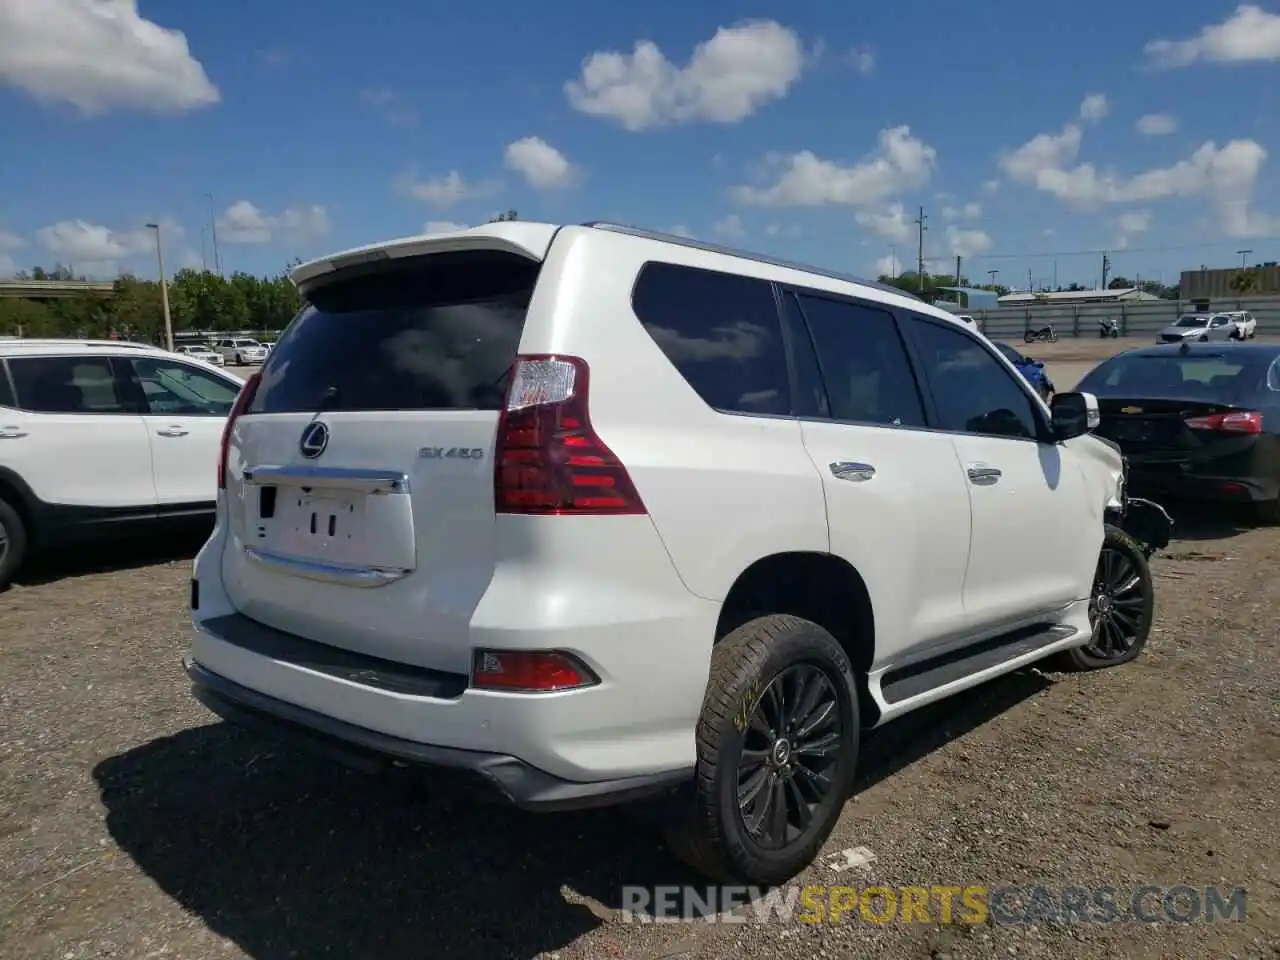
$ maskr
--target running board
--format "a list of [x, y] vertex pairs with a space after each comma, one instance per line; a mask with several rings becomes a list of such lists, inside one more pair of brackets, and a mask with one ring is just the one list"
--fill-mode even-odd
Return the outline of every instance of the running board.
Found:
[[1057, 645], [1078, 634], [1077, 628], [1063, 624], [1041, 624], [1025, 627], [912, 664], [888, 671], [881, 679], [880, 690], [885, 703], [891, 706], [922, 695], [1027, 656], [1040, 649]]

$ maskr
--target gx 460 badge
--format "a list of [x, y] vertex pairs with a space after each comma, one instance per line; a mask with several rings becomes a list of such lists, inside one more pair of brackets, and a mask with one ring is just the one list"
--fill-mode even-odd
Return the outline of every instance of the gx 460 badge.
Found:
[[436, 447], [424, 447], [419, 449], [419, 457], [426, 459], [452, 459], [450, 458], [476, 460], [483, 459], [484, 453], [483, 448], [470, 448], [454, 447], [450, 448]]

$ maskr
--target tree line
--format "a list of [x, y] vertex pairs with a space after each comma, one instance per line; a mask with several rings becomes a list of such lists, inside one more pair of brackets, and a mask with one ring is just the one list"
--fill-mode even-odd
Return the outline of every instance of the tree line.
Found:
[[[126, 275], [114, 280], [112, 296], [91, 293], [41, 300], [0, 298], [0, 336], [121, 338], [161, 343], [164, 337], [164, 318], [160, 283]], [[301, 307], [301, 298], [286, 273], [261, 277], [236, 271], [227, 278], [206, 270], [182, 269], [167, 282], [173, 331], [278, 331], [284, 328]], [[37, 269], [17, 275], [19, 280], [84, 280], [61, 267], [51, 270]]]
[[[988, 283], [974, 284], [963, 273], [958, 280], [954, 273], [924, 273], [923, 277], [914, 270], [909, 270], [894, 276], [883, 274], [878, 277], [879, 282], [921, 296], [927, 301], [944, 300], [954, 300], [954, 294], [947, 289], [956, 286], [989, 291], [1002, 297], [1012, 291], [1008, 286]], [[1147, 293], [1164, 299], [1177, 300], [1180, 296], [1180, 288], [1176, 285], [1170, 287], [1154, 281], [1136, 282], [1123, 277], [1116, 277], [1108, 283], [1108, 289], [1127, 289], [1136, 287]], [[1042, 292], [1071, 292], [1089, 289], [1080, 284], [1073, 283], [1051, 290], [1046, 287]]]

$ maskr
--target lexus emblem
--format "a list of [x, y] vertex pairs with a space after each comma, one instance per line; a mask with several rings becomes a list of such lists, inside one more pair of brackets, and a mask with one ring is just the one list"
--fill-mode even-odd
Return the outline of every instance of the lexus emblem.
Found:
[[300, 451], [303, 456], [309, 459], [314, 459], [323, 454], [329, 441], [329, 429], [323, 421], [313, 421], [306, 426], [300, 441]]

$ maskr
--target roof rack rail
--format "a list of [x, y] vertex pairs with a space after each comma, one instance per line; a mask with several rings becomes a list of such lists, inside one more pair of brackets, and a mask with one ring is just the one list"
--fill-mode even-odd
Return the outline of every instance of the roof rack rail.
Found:
[[151, 350], [164, 349], [151, 344], [138, 342], [118, 340], [68, 337], [12, 337], [8, 338], [0, 338], [0, 342], [10, 345], [28, 345], [37, 346], [60, 345], [70, 345], [96, 347], [118, 347]]
[[684, 236], [645, 229], [607, 221], [588, 221], [580, 226], [670, 243], [707, 252], [721, 254], [781, 268], [797, 270], [832, 279], [852, 283], [924, 302], [920, 296], [897, 287], [848, 274], [729, 247], [709, 243]]

